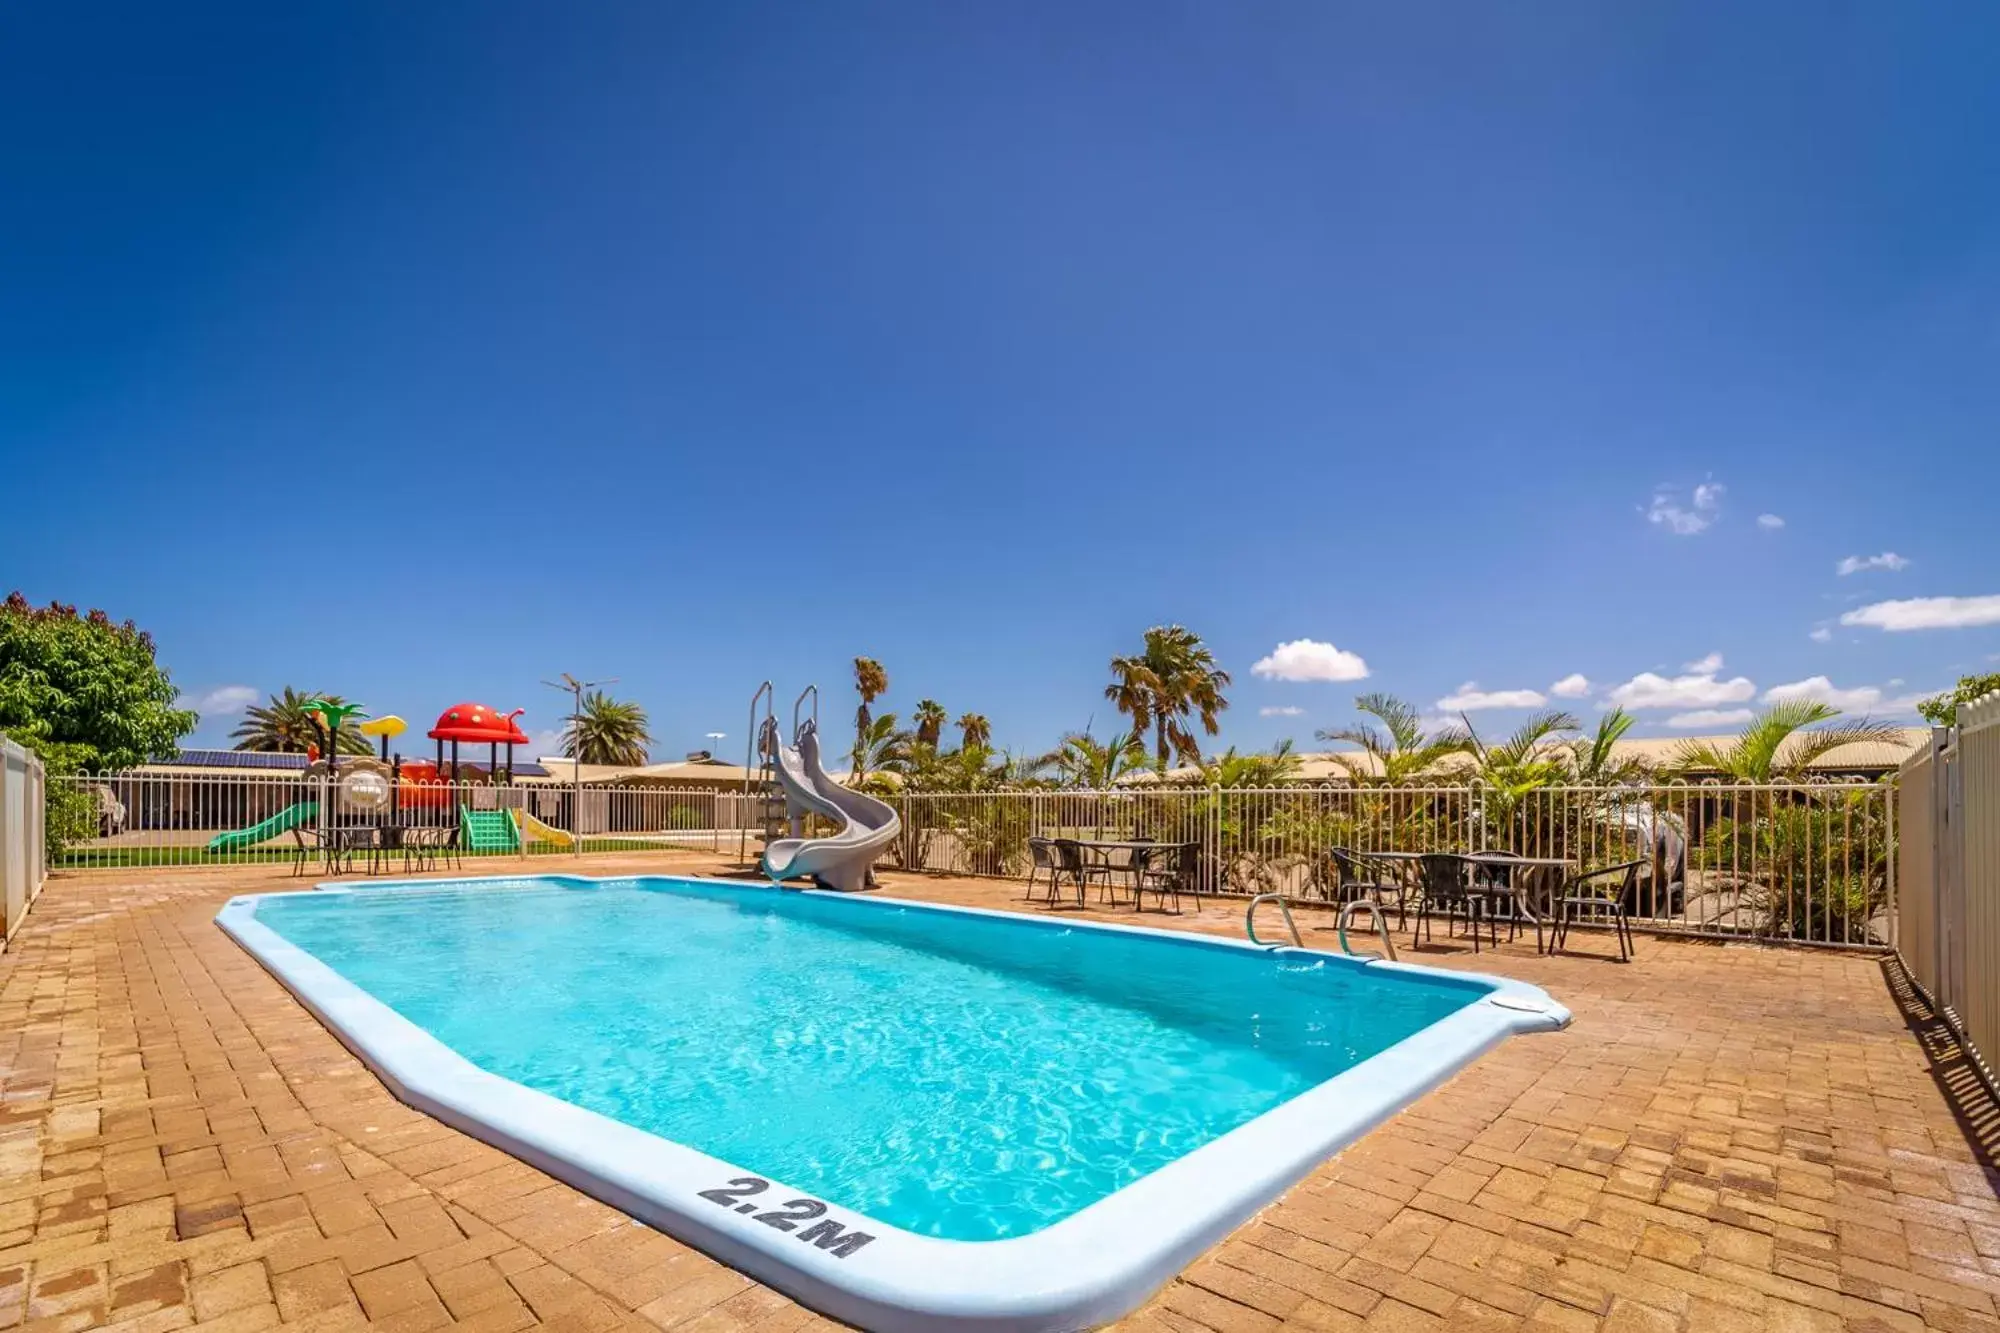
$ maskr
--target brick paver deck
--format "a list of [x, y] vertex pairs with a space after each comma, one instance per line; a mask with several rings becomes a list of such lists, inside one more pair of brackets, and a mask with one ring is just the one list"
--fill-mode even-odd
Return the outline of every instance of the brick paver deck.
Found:
[[[1634, 965], [1511, 947], [1478, 963], [1546, 986], [1576, 1012], [1569, 1032], [1515, 1038], [1349, 1150], [1198, 1262], [1127, 1323], [1141, 1329], [1765, 1330], [2000, 1329], [2000, 1201], [1977, 1140], [1995, 1134], [1994, 1108], [1878, 958], [1643, 939]], [[296, 883], [242, 870], [81, 876], [53, 881], [0, 968], [0, 1329], [351, 1328], [797, 1329], [827, 1323], [750, 1279], [399, 1103], [210, 920], [226, 895]], [[1009, 885], [892, 876], [887, 893], [993, 906], [1014, 904]], [[1185, 928], [1238, 931], [1240, 906], [1188, 913]], [[1424, 960], [1470, 967], [1471, 955], [1441, 948]], [[1301, 914], [1319, 942], [1331, 939], [1324, 917]]]

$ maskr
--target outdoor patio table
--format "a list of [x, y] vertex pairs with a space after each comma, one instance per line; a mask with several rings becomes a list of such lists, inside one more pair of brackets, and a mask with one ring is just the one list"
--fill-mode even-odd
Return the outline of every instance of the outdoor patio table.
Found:
[[357, 853], [367, 853], [368, 872], [373, 874], [381, 859], [381, 843], [379, 826], [369, 824], [336, 826], [325, 829], [323, 835], [328, 872], [337, 875], [343, 873], [343, 863]]
[[[1117, 840], [1105, 839], [1094, 840], [1078, 839], [1076, 845], [1095, 858], [1098, 865], [1113, 874], [1129, 874], [1136, 895], [1141, 876], [1139, 851], [1175, 851], [1188, 844], [1144, 839]], [[1129, 854], [1122, 862], [1113, 860], [1114, 855], [1121, 851]]]
[[[1506, 853], [1483, 852], [1466, 854], [1462, 858], [1490, 872], [1499, 869], [1519, 869], [1563, 872], [1576, 864], [1573, 858], [1518, 856]], [[1507, 874], [1504, 885], [1513, 899], [1516, 912], [1539, 925], [1544, 919], [1530, 901], [1530, 881], [1542, 879], [1541, 875], [1529, 876]]]

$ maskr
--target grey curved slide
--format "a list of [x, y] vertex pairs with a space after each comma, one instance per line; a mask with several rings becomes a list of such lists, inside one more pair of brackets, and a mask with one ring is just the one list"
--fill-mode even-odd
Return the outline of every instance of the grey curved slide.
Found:
[[765, 873], [775, 881], [802, 876], [812, 876], [822, 887], [846, 891], [867, 888], [871, 866], [900, 833], [900, 821], [894, 809], [885, 802], [842, 785], [827, 774], [821, 764], [815, 724], [809, 719], [799, 727], [795, 747], [782, 745], [776, 719], [766, 719], [764, 741], [775, 758], [775, 772], [786, 797], [789, 816], [795, 821], [804, 810], [837, 822], [839, 829], [832, 837], [816, 839], [790, 838], [769, 842], [761, 862]]

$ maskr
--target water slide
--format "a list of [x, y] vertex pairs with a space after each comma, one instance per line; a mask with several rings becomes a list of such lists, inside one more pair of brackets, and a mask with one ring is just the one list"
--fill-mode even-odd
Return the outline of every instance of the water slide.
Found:
[[249, 848], [314, 820], [318, 809], [316, 801], [299, 801], [267, 819], [246, 828], [217, 834], [206, 847], [209, 852], [235, 851]]
[[516, 808], [510, 812], [520, 832], [528, 841], [547, 842], [562, 847], [571, 847], [575, 840], [570, 833], [547, 824], [524, 810]]
[[775, 758], [776, 775], [794, 821], [804, 811], [835, 821], [839, 830], [831, 837], [815, 839], [791, 838], [770, 841], [763, 854], [763, 871], [775, 881], [810, 875], [821, 887], [851, 892], [868, 886], [872, 864], [900, 833], [900, 820], [891, 805], [839, 783], [826, 773], [820, 760], [815, 722], [808, 720], [798, 728], [795, 747], [781, 744], [776, 719], [765, 720], [763, 741]]

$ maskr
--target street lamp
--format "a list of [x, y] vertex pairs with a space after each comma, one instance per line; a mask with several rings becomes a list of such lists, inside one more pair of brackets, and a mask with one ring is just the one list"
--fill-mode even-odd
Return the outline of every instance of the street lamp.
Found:
[[705, 733], [705, 738], [712, 742], [708, 748], [711, 756], [717, 753], [719, 741], [726, 738], [726, 733], [717, 732]]
[[618, 677], [595, 681], [580, 681], [571, 674], [564, 671], [559, 682], [546, 680], [540, 682], [548, 687], [573, 695], [573, 709], [570, 719], [571, 728], [570, 732], [571, 748], [576, 752], [571, 755], [573, 780], [572, 841], [574, 854], [580, 856], [582, 852], [581, 769], [581, 748], [580, 727], [582, 718], [581, 699], [585, 690], [618, 682]]

